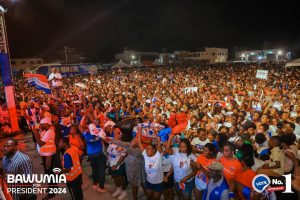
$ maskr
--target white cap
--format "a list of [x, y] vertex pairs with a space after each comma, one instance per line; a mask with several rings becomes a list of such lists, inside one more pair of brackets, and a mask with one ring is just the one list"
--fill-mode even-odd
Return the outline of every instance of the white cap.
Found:
[[149, 98], [148, 100], [147, 98], [146, 103], [151, 104], [151, 100]]
[[104, 125], [104, 129], [108, 126], [115, 126], [116, 124], [112, 121], [107, 121]]
[[45, 117], [47, 118], [43, 118], [40, 122], [40, 124], [47, 124], [52, 125], [51, 120], [52, 119]]
[[218, 115], [214, 115], [214, 117], [217, 117], [220, 121], [221, 117]]

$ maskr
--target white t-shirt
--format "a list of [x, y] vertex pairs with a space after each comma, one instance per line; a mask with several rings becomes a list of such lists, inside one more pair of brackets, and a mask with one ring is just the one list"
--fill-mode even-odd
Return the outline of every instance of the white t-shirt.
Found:
[[147, 181], [152, 184], [158, 184], [163, 182], [163, 178], [162, 163], [162, 154], [157, 151], [154, 156], [150, 157], [147, 156], [146, 151], [145, 149], [142, 154], [144, 158], [145, 162], [145, 169], [147, 176]]
[[296, 123], [295, 124], [295, 128], [294, 133], [296, 136], [298, 140], [300, 137], [300, 125]]
[[[192, 169], [190, 165], [190, 164], [192, 160], [194, 161], [196, 160], [196, 156], [194, 154], [190, 154], [188, 157], [186, 153], [181, 153], [179, 152], [179, 148], [173, 148], [174, 153], [172, 158], [172, 162], [174, 170], [174, 178], [176, 182], [180, 182], [184, 177], [192, 173]], [[189, 181], [190, 181], [193, 179], [191, 178]]]
[[[48, 130], [44, 133], [43, 137], [39, 138], [42, 140], [40, 141], [47, 142], [51, 140], [54, 142], [55, 142], [55, 134], [54, 130], [50, 129]], [[56, 150], [52, 152], [42, 153], [40, 151], [40, 147], [37, 143], [37, 149], [40, 155], [43, 156], [50, 156], [55, 154], [56, 152]], [[41, 134], [42, 136], [43, 131]]]
[[162, 160], [162, 168], [163, 172], [169, 172], [172, 166], [172, 159], [173, 155], [163, 155]]
[[[61, 80], [57, 80], [58, 79], [62, 79], [62, 77], [60, 73], [54, 73], [56, 74], [52, 73], [49, 75], [49, 76], [48, 80], [51, 81], [52, 81], [52, 86], [55, 87], [62, 86], [62, 84]], [[54, 79], [55, 77], [56, 79], [55, 81]]]
[[207, 139], [203, 141], [198, 138], [200, 137], [197, 137], [193, 139], [191, 143], [191, 145], [195, 146], [196, 149], [203, 150], [204, 146], [208, 143], [210, 143], [210, 141], [211, 140]]
[[[108, 147], [107, 150], [108, 155], [108, 159], [110, 166], [111, 167], [117, 164], [119, 160], [121, 157], [126, 155], [126, 153], [124, 149], [125, 148], [121, 148], [116, 145], [111, 143]], [[119, 167], [121, 165], [120, 163]]]
[[241, 139], [240, 136], [236, 135], [230, 137], [229, 136], [228, 141], [234, 143]]
[[230, 128], [232, 125], [233, 124], [229, 122], [225, 122], [222, 124], [226, 127]]
[[278, 135], [277, 130], [278, 128], [276, 126], [272, 125], [270, 125], [268, 131], [269, 132], [271, 132], [271, 136], [275, 136]]

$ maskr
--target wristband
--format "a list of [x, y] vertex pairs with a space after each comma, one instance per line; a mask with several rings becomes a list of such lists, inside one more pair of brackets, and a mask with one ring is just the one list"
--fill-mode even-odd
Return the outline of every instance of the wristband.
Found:
[[234, 192], [229, 192], [229, 199], [232, 198], [236, 197], [235, 196]]

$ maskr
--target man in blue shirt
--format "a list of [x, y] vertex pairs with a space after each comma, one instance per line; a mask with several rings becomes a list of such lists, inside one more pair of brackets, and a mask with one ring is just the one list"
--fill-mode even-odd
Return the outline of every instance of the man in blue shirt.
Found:
[[223, 166], [221, 163], [217, 162], [213, 162], [212, 164], [208, 166], [209, 170], [209, 175], [211, 179], [210, 180], [205, 191], [202, 197], [202, 200], [223, 200], [234, 199], [234, 197], [232, 193], [229, 193], [229, 187], [224, 177], [223, 176]]
[[79, 126], [79, 130], [81, 131], [86, 143], [87, 151], [90, 160], [92, 171], [93, 185], [93, 189], [94, 189], [102, 193], [107, 191], [104, 187], [105, 180], [105, 176], [106, 158], [103, 152], [101, 135], [100, 137], [99, 132], [103, 133], [102, 129], [97, 128], [95, 124], [91, 123], [88, 127], [88, 131], [85, 130], [83, 126]]

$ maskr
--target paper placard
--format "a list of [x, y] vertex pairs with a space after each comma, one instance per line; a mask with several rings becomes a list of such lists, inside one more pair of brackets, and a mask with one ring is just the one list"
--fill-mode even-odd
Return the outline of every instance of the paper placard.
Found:
[[185, 95], [186, 94], [192, 92], [197, 92], [198, 91], [198, 87], [188, 87], [184, 88]]
[[256, 78], [261, 79], [265, 79], [266, 80], [268, 76], [268, 70], [257, 70], [256, 77]]
[[84, 89], [88, 88], [87, 87], [85, 84], [81, 83], [75, 83], [75, 85]]

